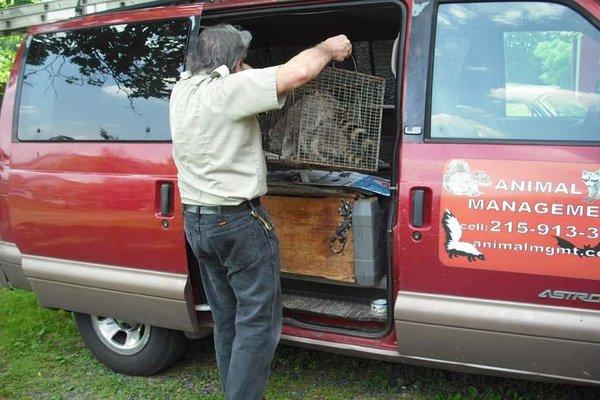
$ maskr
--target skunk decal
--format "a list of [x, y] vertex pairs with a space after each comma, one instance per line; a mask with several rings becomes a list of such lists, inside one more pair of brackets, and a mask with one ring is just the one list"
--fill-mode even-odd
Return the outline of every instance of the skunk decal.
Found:
[[485, 260], [484, 254], [479, 251], [473, 244], [466, 242], [462, 242], [460, 241], [462, 234], [462, 229], [458, 220], [447, 208], [442, 218], [442, 225], [446, 235], [445, 248], [450, 258], [461, 256], [467, 257], [467, 261], [471, 262], [477, 260]]
[[569, 250], [571, 255], [572, 254], [576, 255], [580, 257], [594, 257], [600, 254], [600, 241], [594, 248], [590, 245], [584, 245], [584, 247], [578, 247], [573, 244], [569, 241], [557, 236], [553, 236], [557, 241], [558, 247]]

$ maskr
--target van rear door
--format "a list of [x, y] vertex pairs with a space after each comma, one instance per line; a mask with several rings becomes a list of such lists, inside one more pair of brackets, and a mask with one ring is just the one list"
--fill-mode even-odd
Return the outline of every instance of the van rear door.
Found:
[[[491, 368], [583, 380], [600, 380], [597, 358], [600, 347], [600, 189], [600, 35], [596, 2], [561, 4], [533, 1], [529, 2], [471, 2], [431, 4], [414, 14], [401, 162], [400, 200], [404, 198], [395, 235], [399, 293], [395, 311], [399, 347], [402, 355], [468, 368]], [[414, 38], [428, 37], [434, 31], [430, 39], [415, 43]]]
[[193, 329], [193, 319], [187, 309], [188, 273], [181, 212], [170, 140], [168, 105], [171, 88], [183, 69], [189, 33], [197, 25], [202, 5], [186, 5], [107, 14], [32, 28], [27, 37], [27, 48], [19, 82], [11, 152], [11, 169], [8, 200], [15, 243], [23, 255], [23, 268], [41, 305], [135, 320], [188, 331]]

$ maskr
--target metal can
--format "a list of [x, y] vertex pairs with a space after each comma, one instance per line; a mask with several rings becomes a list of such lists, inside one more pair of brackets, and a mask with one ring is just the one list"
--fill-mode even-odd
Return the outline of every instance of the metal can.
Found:
[[376, 315], [385, 316], [387, 313], [387, 300], [385, 299], [378, 299], [371, 301], [371, 312]]

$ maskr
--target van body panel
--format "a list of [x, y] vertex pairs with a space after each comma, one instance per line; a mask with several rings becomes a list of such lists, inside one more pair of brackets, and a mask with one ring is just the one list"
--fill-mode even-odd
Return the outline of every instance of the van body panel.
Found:
[[[406, 49], [408, 57], [404, 72], [403, 113], [403, 136], [398, 158], [399, 171], [397, 220], [393, 230], [394, 290], [397, 295], [394, 314], [399, 353], [414, 363], [423, 362], [449, 369], [468, 370], [482, 368], [486, 372], [512, 376], [599, 384], [600, 378], [597, 362], [600, 350], [600, 283], [592, 272], [582, 277], [562, 276], [554, 271], [533, 273], [525, 261], [523, 269], [502, 270], [479, 267], [480, 260], [464, 260], [469, 268], [445, 265], [441, 260], [441, 242], [445, 234], [442, 224], [445, 211], [442, 207], [445, 166], [449, 160], [486, 160], [500, 166], [509, 163], [523, 167], [539, 162], [554, 163], [571, 167], [600, 164], [600, 148], [597, 143], [585, 143], [502, 141], [459, 139], [430, 139], [429, 123], [430, 81], [434, 53], [436, 8], [443, 2], [431, 2], [413, 6]], [[596, 1], [583, 0], [558, 2], [573, 9], [597, 27], [600, 14], [600, 4]], [[413, 192], [422, 189], [425, 193], [422, 213], [425, 223], [418, 227], [411, 224], [413, 212]], [[578, 204], [584, 204], [585, 185], [578, 179], [570, 183], [577, 184]], [[527, 193], [517, 199], [545, 201], [544, 194]], [[592, 229], [596, 227], [593, 208], [587, 222]], [[556, 177], [561, 171], [547, 170], [547, 178]], [[592, 236], [587, 240], [592, 247], [599, 241]], [[514, 169], [515, 176], [523, 171]]]
[[55, 282], [33, 278], [29, 278], [38, 302], [41, 306], [48, 308], [65, 309], [70, 311], [99, 316], [109, 315], [114, 318], [171, 329], [194, 333], [198, 332], [196, 317], [191, 317], [189, 308], [186, 301], [177, 300], [102, 289], [86, 286], [75, 285], [61, 282]]
[[600, 3], [594, 0], [575, 0], [575, 3], [580, 5], [583, 8], [588, 11], [594, 16], [598, 19], [600, 19]]
[[595, 343], [600, 345], [600, 337], [597, 330], [600, 325], [600, 312], [584, 309], [574, 310], [570, 308], [531, 304], [516, 302], [496, 301], [462, 297], [405, 292], [400, 292], [395, 305], [394, 316], [397, 321], [479, 330], [484, 330], [537, 337]]
[[555, 339], [482, 330], [469, 329], [401, 321], [397, 321], [396, 328], [403, 333], [398, 343], [400, 351], [407, 362], [417, 364], [421, 361], [427, 361], [432, 365], [446, 369], [541, 380], [547, 380], [596, 385], [600, 384], [600, 373], [597, 361], [600, 354], [600, 344], [587, 342]]
[[193, 305], [189, 302], [191, 285], [187, 274], [146, 271], [138, 269], [57, 259], [25, 255], [22, 261], [24, 270], [40, 305], [50, 308], [57, 308], [94, 315], [110, 315], [122, 319], [190, 332], [199, 331]]
[[15, 99], [20, 73], [22, 67], [25, 50], [25, 41], [22, 41], [16, 53], [12, 68], [6, 84], [2, 104], [0, 115], [0, 240], [6, 242], [14, 242], [10, 225], [10, 211], [7, 200], [9, 191], [8, 187], [11, 164], [11, 140], [13, 125]]
[[188, 275], [162, 272], [143, 271], [139, 269], [118, 267], [107, 265], [70, 261], [45, 257], [27, 255], [22, 258], [23, 269], [30, 279], [46, 280], [54, 282], [61, 282], [81, 286], [87, 286], [121, 292], [132, 293], [182, 301], [186, 300], [184, 293]]
[[204, 10], [207, 11], [233, 10], [241, 8], [251, 8], [275, 6], [280, 7], [286, 7], [287, 5], [312, 4], [339, 3], [339, 0], [224, 0], [226, 1], [208, 2], [204, 5]]
[[[12, 230], [15, 242], [24, 254], [168, 272], [187, 273], [187, 258], [185, 252], [182, 218], [174, 218], [175, 213], [181, 214], [181, 207], [176, 188], [176, 171], [172, 160], [171, 145], [167, 143], [71, 143], [67, 152], [64, 143], [14, 143], [12, 148], [13, 160], [10, 181], [9, 205], [12, 217]], [[175, 189], [173, 214], [166, 217], [159, 215], [159, 183], [170, 182]], [[163, 228], [163, 221], [168, 221], [168, 228]]]
[[[437, 252], [440, 236], [444, 236], [441, 221], [443, 212], [440, 208], [443, 174], [443, 167], [447, 160], [455, 158], [472, 159], [507, 160], [540, 161], [589, 164], [600, 161], [600, 147], [554, 146], [530, 145], [451, 143], [403, 143], [402, 172], [398, 195], [403, 199], [394, 243], [399, 290], [404, 291], [469, 297], [600, 310], [600, 304], [574, 300], [570, 301], [560, 300], [539, 296], [546, 290], [562, 290], [594, 294], [600, 292], [600, 282], [592, 279], [581, 279], [548, 275], [470, 268], [449, 267], [441, 263]], [[410, 190], [415, 187], [426, 187], [431, 189], [432, 195], [430, 224], [419, 228], [410, 226], [409, 219]], [[418, 241], [413, 238], [413, 232], [419, 232], [423, 237]], [[437, 251], [422, 251], [423, 247]]]
[[3, 242], [0, 241], [0, 286], [9, 286], [13, 288], [18, 288], [31, 291], [32, 289], [30, 284], [22, 268], [21, 254], [17, 246], [11, 243]]
[[600, 354], [600, 337], [597, 330], [600, 325], [600, 313], [591, 310], [530, 304], [408, 292], [400, 292], [394, 310], [399, 351], [402, 357], [408, 357], [410, 361], [427, 360], [448, 369], [464, 370], [460, 367], [483, 369], [488, 373], [495, 371], [506, 376], [525, 376], [536, 379], [562, 380], [590, 384], [600, 384], [600, 372], [597, 361]]
[[[109, 315], [125, 319], [188, 332], [198, 332], [198, 326], [188, 268], [182, 219], [174, 216], [182, 213], [176, 182], [176, 170], [172, 160], [172, 151], [170, 142], [110, 142], [18, 141], [12, 103], [19, 97], [19, 77], [23, 68], [26, 39], [20, 49], [4, 100], [2, 115], [2, 151], [10, 153], [10, 175], [2, 174], [8, 194], [2, 197], [12, 218], [2, 218], [8, 233], [1, 238], [12, 243], [2, 247], [13, 252], [0, 251], [3, 272], [12, 286], [16, 286], [10, 271], [17, 271], [42, 306], [97, 315]], [[115, 24], [120, 24], [198, 16], [203, 8], [200, 4], [103, 14], [29, 28], [29, 35]], [[163, 183], [171, 185], [171, 209], [168, 215], [161, 214], [160, 194]], [[21, 252], [24, 266], [21, 270]]]

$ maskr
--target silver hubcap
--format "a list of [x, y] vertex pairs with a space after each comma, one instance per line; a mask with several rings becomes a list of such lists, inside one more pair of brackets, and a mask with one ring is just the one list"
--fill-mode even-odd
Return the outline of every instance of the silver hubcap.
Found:
[[100, 339], [107, 347], [116, 352], [123, 355], [132, 355], [137, 353], [143, 349], [147, 343], [150, 337], [151, 326], [98, 316], [91, 316], [92, 327]]

